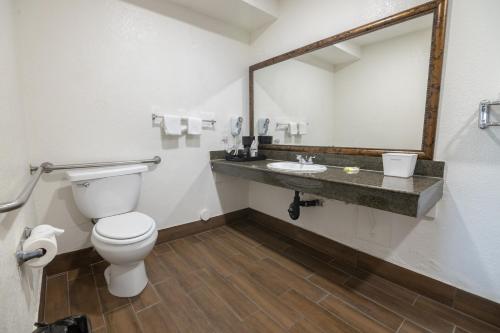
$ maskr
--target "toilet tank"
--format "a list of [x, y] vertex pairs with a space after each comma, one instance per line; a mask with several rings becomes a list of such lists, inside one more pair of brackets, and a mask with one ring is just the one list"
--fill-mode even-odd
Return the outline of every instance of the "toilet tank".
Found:
[[128, 165], [126, 166], [108, 167], [73, 170], [66, 172], [67, 179], [71, 182], [73, 195], [77, 206], [83, 215], [89, 218], [101, 218], [125, 213], [134, 210], [138, 202], [142, 180], [142, 173], [148, 170], [147, 166], [143, 165]]

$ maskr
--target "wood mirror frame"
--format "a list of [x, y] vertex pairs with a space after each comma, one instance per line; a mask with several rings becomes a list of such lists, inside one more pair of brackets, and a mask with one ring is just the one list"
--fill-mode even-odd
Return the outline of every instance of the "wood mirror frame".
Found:
[[435, 140], [442, 73], [446, 24], [447, 0], [434, 0], [384, 18], [332, 36], [258, 63], [249, 67], [249, 113], [250, 135], [254, 136], [254, 71], [258, 70], [295, 57], [354, 38], [359, 36], [428, 14], [434, 13], [432, 32], [431, 51], [430, 58], [425, 113], [421, 150], [366, 148], [323, 146], [310, 146], [270, 144], [260, 145], [261, 149], [271, 150], [294, 151], [312, 153], [335, 153], [357, 155], [370, 155], [380, 156], [383, 152], [400, 151], [418, 153], [420, 159], [433, 159]]

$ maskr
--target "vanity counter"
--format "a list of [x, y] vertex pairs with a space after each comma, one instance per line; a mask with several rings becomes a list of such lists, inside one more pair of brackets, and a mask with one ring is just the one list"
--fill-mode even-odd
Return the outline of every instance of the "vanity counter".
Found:
[[374, 208], [413, 217], [421, 217], [426, 213], [443, 197], [443, 178], [417, 175], [409, 178], [386, 177], [381, 171], [366, 170], [362, 169], [358, 174], [348, 174], [343, 171], [343, 167], [333, 166], [327, 166], [327, 171], [320, 173], [299, 173], [271, 170], [267, 168], [267, 163], [282, 161], [270, 159], [262, 161], [248, 162], [233, 162], [220, 159], [211, 160], [212, 171], [258, 182], [322, 196], [323, 197]]

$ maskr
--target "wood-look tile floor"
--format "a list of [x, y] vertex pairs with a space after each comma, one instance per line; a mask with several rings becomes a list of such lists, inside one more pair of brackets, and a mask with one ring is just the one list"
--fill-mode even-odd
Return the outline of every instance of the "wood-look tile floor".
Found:
[[103, 275], [107, 263], [102, 262], [47, 278], [44, 318], [47, 322], [76, 313], [85, 313], [90, 317], [95, 333], [159, 332], [232, 332], [293, 332], [297, 333], [358, 332], [396, 332], [400, 333], [421, 332], [453, 333], [500, 332], [498, 328], [466, 315], [372, 274], [337, 264], [335, 259], [273, 233], [252, 225], [243, 224], [231, 227], [227, 226], [158, 245], [146, 260], [150, 283], [140, 295], [131, 299], [114, 297], [107, 290]]

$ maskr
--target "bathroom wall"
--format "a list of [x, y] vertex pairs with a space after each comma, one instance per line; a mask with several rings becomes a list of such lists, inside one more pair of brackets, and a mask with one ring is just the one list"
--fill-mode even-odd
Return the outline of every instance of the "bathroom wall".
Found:
[[[17, 19], [20, 69], [20, 87], [23, 98], [22, 106], [27, 115], [30, 144], [30, 161], [37, 164], [46, 161], [58, 163], [150, 158], [158, 154], [164, 161], [145, 175], [141, 198], [137, 210], [152, 216], [160, 229], [198, 220], [200, 210], [207, 207], [213, 216], [248, 207], [248, 193], [246, 182], [220, 176], [214, 178], [210, 169], [208, 151], [224, 149], [222, 138], [228, 135], [229, 115], [247, 115], [247, 74], [249, 59], [248, 37], [220, 22], [192, 12], [162, 0], [73, 0], [53, 0], [41, 1], [19, 0], [17, 4], [18, 15]], [[41, 222], [67, 229], [59, 243], [61, 253], [89, 246], [89, 236], [93, 224], [80, 214], [73, 201], [71, 189], [62, 171], [44, 175], [35, 193], [36, 210]], [[182, 115], [212, 113], [217, 121], [215, 129], [205, 129], [201, 137], [168, 138], [159, 126], [152, 123], [151, 114], [153, 110], [159, 113], [169, 113]]]
[[[432, 32], [429, 28], [408, 33], [397, 37], [359, 46], [360, 58], [349, 64], [336, 67], [323, 61], [306, 58], [292, 59], [254, 71], [255, 118], [270, 118], [269, 134], [281, 144], [379, 148], [390, 147], [397, 149], [419, 149], [421, 145], [424, 116], [422, 111], [425, 107], [429, 60]], [[276, 127], [276, 123], [285, 123], [302, 121], [308, 123], [308, 134], [290, 136], [285, 126]], [[359, 45], [360, 40], [354, 39], [352, 44]], [[403, 82], [406, 89], [400, 90]], [[362, 99], [358, 98], [359, 94], [366, 97]]]
[[[398, 215], [328, 200], [324, 208], [307, 208], [297, 222], [290, 221], [286, 209], [292, 198], [291, 191], [255, 183], [250, 183], [250, 206], [255, 209], [298, 225], [399, 265], [451, 284], [500, 303], [499, 265], [500, 251], [499, 244], [500, 234], [498, 194], [500, 187], [498, 172], [500, 164], [500, 129], [478, 130], [477, 125], [477, 109], [480, 99], [498, 99], [500, 90], [500, 45], [497, 41], [500, 22], [496, 16], [500, 9], [500, 2], [493, 0], [468, 1], [456, 0], [450, 2], [447, 44], [435, 159], [446, 161], [445, 192], [435, 211], [436, 217], [417, 220]], [[315, 1], [291, 0], [282, 3], [281, 14], [278, 20], [264, 32], [257, 36], [253, 45], [253, 62], [257, 62], [311, 42], [425, 2], [421, 1], [393, 1], [379, 0], [341, 1], [319, 0]]]
[[[0, 0], [0, 137], [0, 202], [12, 201], [18, 194], [29, 178], [28, 165], [28, 148], [25, 129], [25, 116], [19, 107], [19, 99], [16, 69], [16, 53], [14, 40], [13, 21], [14, 15], [13, 0]], [[33, 200], [30, 200], [21, 210], [0, 214], [0, 265], [1, 269], [0, 284], [0, 332], [31, 332], [37, 316], [41, 278], [40, 271], [27, 268], [19, 269], [14, 255], [25, 226], [32, 226], [36, 224], [36, 219], [33, 207]]]
[[335, 83], [333, 94], [335, 117], [334, 115], [333, 145], [340, 147], [358, 147], [408, 149], [417, 149], [421, 147], [425, 105], [432, 31], [425, 29], [361, 47], [361, 59], [335, 72]]
[[[302, 61], [292, 59], [254, 72], [254, 83], [255, 119], [264, 118], [270, 118], [268, 135], [272, 135], [274, 140], [278, 139], [280, 144], [319, 145], [329, 146], [333, 144], [333, 132], [335, 119], [334, 106], [334, 77], [333, 68], [325, 68], [309, 64]], [[304, 135], [290, 135], [285, 126], [276, 127], [276, 123], [285, 123], [292, 122], [308, 122], [308, 133]]]

